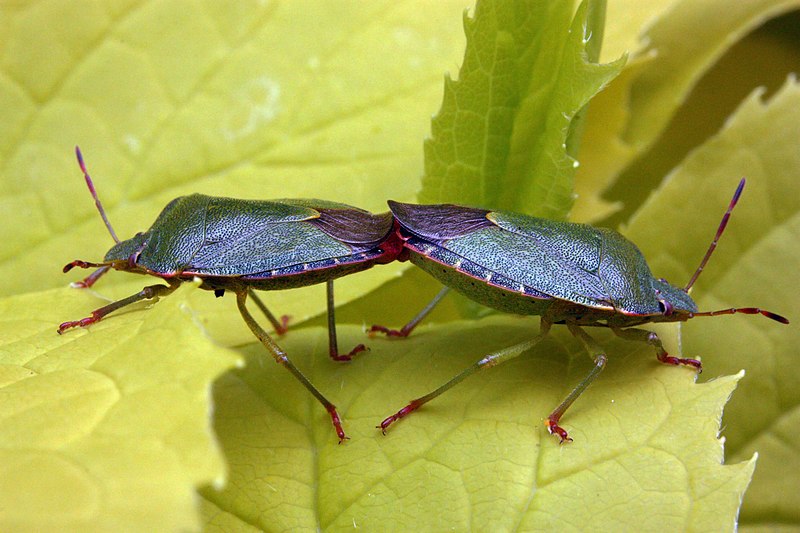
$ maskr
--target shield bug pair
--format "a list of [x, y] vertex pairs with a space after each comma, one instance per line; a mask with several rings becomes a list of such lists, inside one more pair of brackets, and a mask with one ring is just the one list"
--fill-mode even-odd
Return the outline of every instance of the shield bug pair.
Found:
[[329, 341], [330, 356], [337, 361], [349, 360], [353, 354], [366, 349], [361, 344], [347, 354], [338, 354], [334, 313], [333, 282], [335, 278], [367, 269], [375, 265], [394, 261], [402, 246], [393, 228], [394, 222], [391, 213], [376, 215], [348, 205], [320, 200], [289, 200], [259, 201], [214, 197], [197, 194], [177, 198], [168, 204], [148, 230], [124, 241], [118, 239], [99, 200], [78, 148], [76, 154], [87, 185], [104, 222], [116, 244], [109, 250], [102, 262], [73, 261], [64, 267], [64, 273], [75, 267], [98, 269], [76, 285], [88, 288], [111, 269], [157, 277], [167, 283], [147, 286], [137, 293], [93, 311], [89, 317], [60, 324], [59, 333], [76, 326], [87, 326], [101, 320], [110, 313], [141, 300], [156, 300], [171, 293], [184, 281], [201, 278], [201, 287], [221, 296], [227, 291], [235, 293], [239, 310], [246, 324], [277, 362], [290, 371], [328, 411], [340, 441], [346, 439], [336, 407], [310, 382], [248, 311], [246, 301], [249, 296], [265, 314], [279, 334], [286, 331], [287, 316], [278, 321], [253, 291], [295, 288], [325, 282], [327, 286]]
[[[668, 364], [689, 366], [701, 371], [701, 361], [668, 355], [656, 333], [634, 327], [647, 323], [684, 321], [696, 317], [738, 313], [762, 315], [787, 325], [788, 319], [771, 312], [752, 307], [700, 312], [688, 293], [709, 260], [746, 183], [744, 178], [739, 184], [713, 240], [699, 266], [685, 288], [679, 288], [653, 276], [642, 254], [634, 244], [615, 231], [579, 224], [547, 220], [519, 214], [449, 205], [417, 205], [389, 202], [405, 250], [397, 259], [408, 259], [440, 281], [482, 304], [509, 313], [541, 316], [540, 333], [531, 340], [487, 356], [427, 395], [417, 398], [382, 422], [379, 427], [384, 431], [393, 423], [409, 414], [477, 371], [494, 366], [514, 357], [538, 343], [554, 324], [564, 324], [582, 343], [595, 363], [588, 374], [546, 418], [547, 429], [563, 442], [572, 440], [559, 424], [564, 413], [601, 372], [607, 363], [607, 354], [582, 327], [587, 326], [605, 326], [621, 338], [644, 342], [654, 347], [659, 361]], [[402, 330], [391, 330], [375, 325], [371, 331], [381, 331], [393, 336], [406, 336], [443, 295], [444, 291]]]

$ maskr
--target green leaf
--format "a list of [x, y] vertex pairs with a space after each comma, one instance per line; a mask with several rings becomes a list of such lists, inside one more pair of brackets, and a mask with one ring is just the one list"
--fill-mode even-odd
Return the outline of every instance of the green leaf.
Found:
[[227, 469], [210, 429], [209, 382], [239, 361], [237, 354], [214, 345], [199, 334], [185, 305], [187, 293], [195, 289], [188, 286], [147, 312], [132, 312], [98, 324], [87, 330], [70, 331], [60, 336], [56, 334], [57, 323], [85, 315], [87, 305], [97, 305], [97, 299], [67, 288], [0, 299], [0, 447], [0, 529], [5, 531], [172, 530], [199, 528], [193, 486], [208, 483], [224, 484]]
[[585, 55], [592, 28], [586, 24], [586, 3], [582, 4], [573, 18], [573, 7], [567, 2], [477, 2], [474, 18], [464, 17], [467, 46], [458, 81], [446, 78], [442, 108], [432, 122], [432, 138], [425, 142], [425, 178], [420, 198], [421, 202], [455, 202], [524, 212], [552, 218], [564, 218], [572, 203], [572, 179], [576, 162], [565, 151], [571, 121], [593, 95], [600, 91], [622, 68], [625, 59], [606, 65], [591, 64]]
[[[392, 427], [384, 437], [374, 426], [413, 397], [426, 393], [489, 352], [532, 337], [535, 322], [505, 316], [427, 328], [405, 340], [372, 339], [371, 352], [344, 366], [327, 359], [325, 330], [318, 328], [289, 333], [281, 342], [296, 362], [324, 392], [332, 392], [351, 440], [339, 446], [324, 410], [286, 373], [273, 364], [262, 368], [255, 362], [263, 357], [260, 344], [247, 347], [248, 367], [230, 372], [215, 384], [215, 429], [231, 470], [229, 484], [223, 489], [204, 488], [204, 514], [220, 531], [249, 526], [259, 529], [282, 530], [299, 528], [389, 530], [617, 529], [621, 526], [647, 530], [730, 529], [755, 460], [725, 467], [717, 434], [722, 407], [741, 376], [729, 377], [696, 386], [692, 370], [659, 365], [648, 347], [600, 335], [611, 357], [607, 370], [564, 418], [576, 442], [561, 447], [545, 429], [542, 420], [592, 365], [577, 341], [560, 330], [532, 351], [500, 367], [480, 373]], [[343, 347], [364, 341], [360, 327], [340, 326]]]
[[[688, 280], [706, 248], [740, 176], [746, 175], [748, 182], [717, 250], [695, 286], [694, 293], [701, 311], [751, 305], [775, 311], [796, 322], [800, 316], [796, 287], [800, 284], [800, 184], [800, 153], [796, 147], [800, 134], [800, 85], [792, 78], [769, 101], [762, 101], [762, 91], [756, 91], [740, 107], [721, 132], [689, 157], [634, 218], [627, 234], [640, 244], [655, 272], [681, 284]], [[740, 461], [760, 452], [759, 467], [741, 513], [741, 524], [766, 526], [797, 521], [791, 517], [800, 503], [798, 477], [785, 474], [800, 469], [800, 448], [793, 439], [800, 409], [800, 370], [796, 369], [797, 347], [800, 340], [797, 327], [768, 322], [761, 317], [700, 318], [685, 326], [685, 344], [691, 356], [701, 355], [706, 373], [712, 376], [746, 369], [747, 375], [725, 413], [727, 449], [731, 461]]]

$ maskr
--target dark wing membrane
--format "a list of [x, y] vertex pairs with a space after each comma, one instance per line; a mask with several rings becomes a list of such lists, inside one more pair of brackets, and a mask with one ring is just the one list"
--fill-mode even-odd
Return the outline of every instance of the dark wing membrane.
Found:
[[393, 214], [403, 228], [417, 236], [437, 242], [446, 239], [451, 239], [463, 236], [485, 227], [490, 227], [494, 224], [486, 218], [489, 211], [482, 209], [471, 208], [448, 204], [425, 205], [405, 204], [389, 200], [388, 204]]
[[377, 247], [388, 235], [392, 229], [393, 218], [390, 212], [377, 215], [372, 214], [368, 212], [355, 209], [337, 209], [319, 208], [320, 217], [310, 222], [335, 239], [352, 245], [360, 249], [369, 249]]
[[390, 213], [375, 215], [365, 210], [341, 203], [316, 199], [287, 199], [279, 201], [292, 205], [311, 208], [320, 215], [311, 222], [333, 238], [352, 245], [357, 249], [365, 251], [376, 247], [385, 240], [392, 228], [393, 219]]

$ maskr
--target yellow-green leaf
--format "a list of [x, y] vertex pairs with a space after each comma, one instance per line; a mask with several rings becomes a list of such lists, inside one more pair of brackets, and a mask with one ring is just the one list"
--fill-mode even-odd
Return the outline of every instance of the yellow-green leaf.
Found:
[[185, 301], [189, 286], [147, 312], [131, 312], [87, 329], [70, 330], [59, 336], [55, 331], [60, 322], [85, 316], [98, 299], [66, 288], [0, 299], [0, 481], [0, 529], [7, 531], [124, 531], [197, 529], [200, 523], [196, 512], [194, 486], [206, 483], [225, 484], [227, 469], [211, 427], [210, 381], [240, 360], [236, 353], [217, 347], [199, 333]]
[[[609, 60], [626, 51], [632, 56], [619, 78], [613, 81], [609, 89], [599, 94], [590, 107], [579, 159], [581, 163], [576, 181], [577, 199], [573, 216], [579, 220], [600, 220], [621, 207], [599, 197], [600, 193], [615, 185], [611, 199], [632, 202], [628, 209], [629, 214], [645, 199], [646, 191], [657, 186], [662, 177], [694, 147], [685, 140], [698, 138], [700, 142], [722, 124], [735, 105], [731, 98], [785, 75], [787, 69], [797, 71], [796, 52], [782, 50], [775, 36], [760, 44], [751, 42], [751, 51], [740, 50], [723, 74], [714, 78], [696, 98], [690, 114], [682, 116], [680, 125], [664, 139], [660, 137], [665, 132], [704, 76], [714, 69], [722, 56], [769, 19], [798, 8], [799, 0], [758, 0], [731, 3], [726, 0], [713, 0], [700, 2], [667, 0], [616, 0], [609, 3], [602, 59]], [[791, 48], [796, 39], [789, 34], [785, 48]], [[784, 53], [791, 56], [784, 64], [779, 59]], [[754, 85], [740, 87], [741, 82]]]
[[747, 369], [747, 376], [726, 412], [725, 423], [729, 457], [737, 462], [760, 452], [759, 466], [741, 515], [742, 524], [768, 526], [776, 523], [798, 523], [791, 517], [799, 504], [800, 482], [792, 473], [800, 469], [800, 451], [790, 428], [796, 425], [800, 408], [800, 371], [796, 367], [800, 310], [796, 289], [800, 283], [800, 150], [800, 85], [791, 78], [777, 94], [764, 102], [759, 90], [746, 100], [720, 133], [689, 156], [657, 193], [639, 210], [627, 233], [641, 245], [655, 272], [683, 285], [703, 255], [740, 176], [746, 176], [748, 182], [718, 248], [693, 291], [701, 310], [751, 306], [766, 308], [786, 316], [794, 323], [786, 327], [759, 317], [698, 318], [685, 326], [685, 345], [690, 356], [701, 355], [707, 374], [712, 376]]
[[[384, 437], [374, 426], [413, 398], [429, 391], [487, 353], [533, 336], [536, 321], [496, 316], [476, 322], [456, 322], [440, 327], [426, 327], [406, 340], [372, 339], [371, 351], [345, 366], [328, 360], [323, 328], [291, 332], [281, 341], [294, 360], [338, 406], [351, 441], [339, 446], [324, 410], [278, 365], [259, 366], [256, 362], [263, 357], [260, 344], [247, 347], [248, 367], [227, 373], [215, 386], [215, 428], [231, 470], [231, 481], [225, 489], [204, 488], [204, 515], [222, 531], [247, 525], [268, 531], [300, 528], [388, 530], [618, 529], [622, 527], [661, 530], [732, 528], [742, 494], [755, 465], [753, 460], [730, 466], [722, 465], [722, 446], [717, 437], [722, 407], [741, 375], [696, 385], [694, 371], [660, 365], [649, 347], [599, 335], [610, 356], [608, 369], [563, 419], [576, 442], [562, 446], [545, 429], [542, 420], [593, 365], [578, 342], [561, 330], [532, 351], [504, 365], [478, 374], [394, 425]], [[365, 340], [361, 327], [340, 326], [340, 341], [345, 347]]]
[[[734, 374], [743, 366], [758, 384], [743, 400], [745, 414], [725, 419], [735, 455], [725, 465], [718, 436], [721, 409], [740, 375], [694, 385], [691, 370], [658, 365], [650, 348], [613, 339], [607, 332], [592, 332], [608, 350], [610, 365], [562, 420], [576, 442], [561, 447], [545, 433], [541, 420], [592, 366], [576, 341], [559, 331], [525, 357], [471, 378], [381, 436], [373, 426], [413, 397], [425, 393], [488, 352], [530, 337], [535, 320], [500, 317], [425, 328], [407, 341], [370, 340], [372, 351], [347, 366], [329, 361], [323, 329], [295, 329], [278, 342], [339, 407], [351, 441], [338, 446], [325, 410], [284, 370], [267, 358], [242, 324], [230, 296], [219, 300], [204, 291], [182, 291], [150, 309], [145, 304], [59, 338], [53, 330], [59, 321], [80, 318], [102, 303], [90, 293], [65, 289], [2, 299], [0, 521], [9, 518], [7, 529], [732, 529], [759, 450], [767, 467], [742, 515], [752, 525], [792, 524], [797, 477], [788, 475], [800, 454], [791, 445], [797, 389], [790, 351], [798, 343], [793, 329], [752, 317], [696, 319], [687, 326], [690, 356], [701, 356], [708, 367], [704, 376]], [[81, 144], [117, 231], [126, 236], [149, 225], [167, 200], [191, 191], [251, 198], [320, 196], [379, 211], [387, 198], [412, 201], [422, 167], [421, 140], [441, 98], [441, 72], [457, 64], [463, 41], [459, 22], [462, 4], [404, 2], [241, 4], [99, 3], [80, 9], [56, 2], [0, 5], [0, 206], [10, 222], [0, 229], [0, 287], [4, 295], [62, 285], [78, 275], [60, 276], [61, 264], [76, 258], [99, 259], [110, 244], [74, 163], [71, 146]], [[747, 171], [751, 181], [717, 256], [696, 287], [702, 306], [763, 304], [793, 317], [797, 287], [793, 199], [798, 102], [758, 116], [763, 106], [754, 98], [742, 109], [738, 132], [747, 142], [727, 138], [713, 157], [690, 160], [692, 176], [704, 176], [725, 162], [725, 179]], [[657, 274], [676, 280], [691, 272], [721, 213], [694, 203], [722, 204], [733, 187], [686, 188], [688, 196], [654, 198], [629, 232], [646, 252]], [[691, 1], [653, 12], [668, 22], [661, 42], [706, 46], [689, 62], [665, 61], [653, 92], [664, 95], [664, 87], [677, 88], [680, 98], [723, 47], [768, 15], [795, 4], [761, 1], [743, 17], [741, 8], [701, 21], [716, 39], [695, 42], [680, 22], [686, 13], [700, 13]], [[664, 104], [659, 121], [667, 120], [676, 104], [642, 94], [640, 107], [626, 107], [630, 89], [640, 77], [653, 76], [646, 60], [632, 64], [606, 115], [613, 123], [590, 118], [583, 164], [593, 180], [608, 179], [640, 151], [610, 162], [627, 126]], [[293, 325], [323, 309], [322, 287], [264, 297], [279, 312], [294, 315]], [[364, 294], [394, 274], [388, 266], [336, 282], [344, 301]], [[394, 316], [412, 316], [425, 289], [398, 284], [384, 305]], [[104, 296], [121, 297], [140, 289], [147, 280], [111, 273], [96, 287]], [[202, 414], [210, 411], [204, 392], [213, 379], [213, 432], [229, 470], [228, 484], [222, 486], [222, 462]], [[233, 354], [206, 342], [203, 332], [247, 356], [248, 366], [219, 375], [233, 364]], [[343, 348], [365, 341], [361, 327], [342, 326]], [[767, 195], [752, 177], [771, 160], [765, 182], [780, 176]], [[642, 16], [622, 17], [628, 35], [640, 35]], [[382, 311], [367, 306], [345, 315], [354, 322]], [[660, 332], [675, 354], [679, 345], [674, 328]], [[751, 147], [772, 147], [772, 159], [752, 158]], [[750, 232], [737, 240], [734, 225], [743, 214]], [[756, 293], [757, 289], [789, 279], [788, 288]], [[737, 332], [730, 323], [757, 324]], [[93, 500], [92, 485], [107, 490]], [[562, 110], [545, 106], [558, 119]]]
[[[67, 285], [59, 266], [75, 258], [98, 260], [112, 244], [88, 194], [73, 155], [73, 147], [80, 144], [112, 223], [122, 239], [147, 228], [167, 202], [179, 195], [193, 193], [252, 198], [316, 197], [347, 202], [372, 211], [385, 211], [387, 198], [412, 201], [420, 185], [423, 137], [441, 97], [441, 73], [456, 62], [464, 44], [459, 18], [464, 1], [436, 2], [421, 10], [416, 3], [391, 1], [335, 4], [309, 0], [287, 3], [244, 2], [224, 7], [214, 2], [102, 2], [86, 6], [63, 2], [4, 3], [0, 7], [2, 62], [0, 66], [0, 140], [0, 209], [7, 220], [0, 228], [0, 295]], [[299, 318], [319, 313], [325, 306], [316, 295], [299, 304], [296, 296], [273, 296], [281, 311]], [[342, 302], [367, 292], [393, 275], [391, 268], [364, 274], [361, 284], [338, 291]], [[105, 287], [118, 283], [113, 275], [103, 280]]]

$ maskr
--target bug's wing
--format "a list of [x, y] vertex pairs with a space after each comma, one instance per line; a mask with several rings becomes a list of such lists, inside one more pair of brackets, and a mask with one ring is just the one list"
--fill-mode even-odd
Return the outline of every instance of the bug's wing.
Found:
[[448, 241], [446, 246], [454, 252], [463, 255], [478, 256], [484, 266], [530, 288], [556, 298], [595, 308], [612, 308], [612, 301], [602, 280], [598, 275], [601, 251], [601, 237], [595, 228], [584, 226], [582, 232], [577, 231], [568, 224], [510, 213], [489, 212], [487, 218], [493, 225], [459, 238]]
[[426, 240], [437, 243], [445, 240], [464, 236], [480, 229], [495, 226], [487, 217], [489, 210], [461, 206], [450, 204], [439, 204], [427, 205], [407, 204], [389, 200], [388, 204], [394, 216], [402, 226], [410, 232]]
[[344, 204], [320, 200], [283, 200], [294, 205], [309, 207], [319, 215], [310, 222], [336, 240], [350, 244], [357, 250], [374, 248], [384, 241], [392, 229], [393, 219], [389, 212], [375, 215], [367, 211]]
[[[540, 285], [542, 292], [578, 303], [600, 307], [611, 305], [618, 312], [635, 315], [659, 314], [658, 300], [653, 289], [653, 276], [642, 254], [634, 244], [615, 231], [586, 225], [548, 220], [513, 213], [493, 212], [486, 216], [504, 230], [529, 240], [530, 249], [541, 250], [544, 257], [543, 268], [533, 267], [523, 278]], [[587, 298], [590, 303], [585, 303], [581, 298]], [[516, 242], [516, 238], [507, 238]]]
[[659, 314], [659, 308], [653, 285], [653, 278], [645, 259], [635, 245], [616, 232], [584, 225], [543, 219], [520, 214], [448, 205], [417, 205], [388, 202], [400, 225], [409, 233], [480, 267], [475, 269], [463, 264], [459, 269], [468, 276], [472, 271], [492, 273], [489, 284], [529, 294], [539, 293], [594, 308], [614, 310], [625, 314], [644, 315]]
[[[607, 308], [611, 306], [609, 296], [596, 272], [600, 263], [601, 238], [596, 229], [586, 226], [587, 231], [580, 233], [562, 223], [522, 215], [449, 205], [429, 205], [421, 206], [389, 202], [393, 214], [404, 229], [416, 236], [456, 255], [454, 266], [468, 275], [473, 271], [490, 272], [491, 278], [483, 281], [494, 285], [499, 276], [505, 278], [498, 284], [506, 288], [520, 287], [519, 292], [538, 293], [590, 306]], [[474, 263], [479, 269], [471, 268], [464, 261]]]
[[205, 238], [184, 268], [185, 272], [211, 276], [251, 276], [263, 273], [279, 273], [283, 268], [298, 272], [296, 267], [322, 261], [358, 261], [357, 256], [376, 247], [390, 231], [392, 222], [389, 215], [376, 215], [340, 204], [330, 207], [328, 202], [318, 202], [326, 207], [315, 209], [312, 201], [247, 202], [218, 198], [209, 203], [204, 228]]

